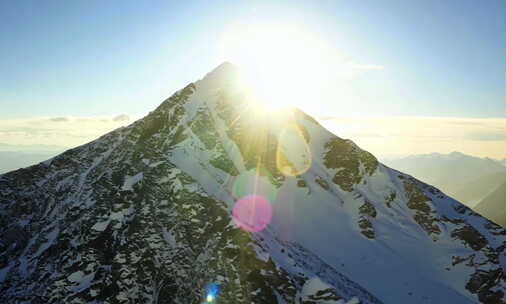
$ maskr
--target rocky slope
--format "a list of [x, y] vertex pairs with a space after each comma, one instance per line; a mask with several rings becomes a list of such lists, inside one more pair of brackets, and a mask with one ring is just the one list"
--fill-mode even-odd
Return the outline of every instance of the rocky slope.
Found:
[[[309, 116], [293, 108], [276, 114], [250, 100], [238, 82], [235, 68], [226, 62], [200, 80], [176, 93], [143, 119], [37, 165], [0, 175], [0, 303], [7, 303], [230, 303], [505, 303], [506, 231], [434, 188], [379, 163], [375, 157], [355, 145], [328, 132]], [[239, 201], [254, 197], [265, 199], [272, 217], [265, 217], [258, 230], [235, 209]], [[259, 200], [252, 200], [250, 206], [259, 206]], [[256, 217], [258, 209], [246, 209]]]

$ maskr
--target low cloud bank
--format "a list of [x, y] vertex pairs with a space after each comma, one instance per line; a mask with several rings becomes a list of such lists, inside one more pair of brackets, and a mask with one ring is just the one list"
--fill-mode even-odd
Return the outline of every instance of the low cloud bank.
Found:
[[337, 135], [343, 138], [348, 138], [354, 141], [363, 148], [379, 156], [398, 156], [433, 152], [446, 153], [457, 151], [480, 157], [490, 157], [501, 159], [506, 157], [506, 118], [464, 118], [442, 117], [409, 117], [405, 116], [387, 117], [326, 117], [318, 117], [321, 124]]
[[129, 116], [125, 114], [114, 116], [74, 117], [39, 117], [24, 119], [18, 119], [0, 120], [0, 144], [13, 146], [9, 150], [16, 149], [16, 147], [39, 146], [56, 146], [64, 148], [69, 148], [77, 146], [93, 140], [119, 127], [127, 125], [133, 121]]
[[[348, 138], [354, 141], [360, 146], [380, 157], [399, 156], [436, 152], [445, 153], [456, 151], [480, 157], [490, 157], [501, 159], [506, 158], [506, 118], [463, 118], [441, 117], [410, 117], [406, 116], [384, 117], [341, 117], [323, 116], [317, 118], [323, 126], [342, 138]], [[126, 114], [111, 116], [77, 117], [41, 117], [25, 119], [0, 120], [0, 143], [16, 146], [55, 146], [65, 148], [71, 148], [91, 141], [119, 127], [129, 124], [135, 120]]]

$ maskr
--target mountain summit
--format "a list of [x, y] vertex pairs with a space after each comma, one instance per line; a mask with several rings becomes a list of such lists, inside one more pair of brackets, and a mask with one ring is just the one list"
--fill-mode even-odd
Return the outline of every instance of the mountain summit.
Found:
[[286, 109], [283, 115], [275, 115], [255, 104], [239, 86], [235, 67], [226, 62], [200, 80], [177, 92], [144, 118], [35, 166], [0, 175], [0, 303], [249, 303], [505, 303], [506, 231], [433, 187], [383, 165], [372, 155], [348, 140], [342, 139], [327, 131], [308, 115], [296, 109]]

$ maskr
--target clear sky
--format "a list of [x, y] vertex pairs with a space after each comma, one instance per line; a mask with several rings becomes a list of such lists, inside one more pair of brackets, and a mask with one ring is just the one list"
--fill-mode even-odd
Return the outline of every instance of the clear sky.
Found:
[[223, 51], [223, 35], [240, 24], [273, 22], [298, 25], [317, 35], [349, 61], [371, 68], [335, 87], [348, 91], [341, 99], [317, 101], [305, 110], [315, 115], [342, 116], [378, 115], [383, 116], [420, 116], [474, 118], [506, 117], [506, 1], [428, 1], [192, 1], [0, 1], [0, 120], [26, 119], [35, 117], [143, 115], [152, 110], [164, 99], [189, 82], [196, 80], [225, 60], [230, 60]]

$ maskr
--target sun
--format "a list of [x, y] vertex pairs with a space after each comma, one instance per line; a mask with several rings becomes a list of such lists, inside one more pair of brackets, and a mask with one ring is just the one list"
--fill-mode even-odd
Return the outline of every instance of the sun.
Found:
[[336, 52], [325, 44], [323, 39], [301, 27], [270, 23], [251, 25], [235, 26], [223, 35], [222, 44], [224, 57], [238, 66], [245, 84], [254, 98], [262, 102], [269, 107], [276, 108], [288, 106], [295, 106], [306, 110], [316, 103], [314, 101], [321, 101], [329, 98], [328, 93], [335, 67]]

